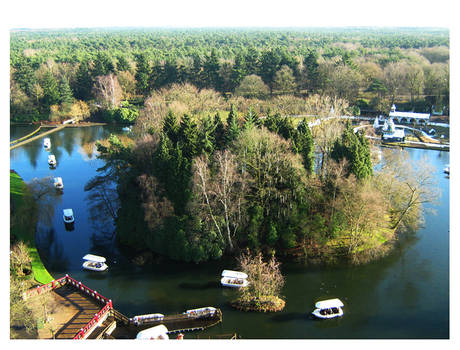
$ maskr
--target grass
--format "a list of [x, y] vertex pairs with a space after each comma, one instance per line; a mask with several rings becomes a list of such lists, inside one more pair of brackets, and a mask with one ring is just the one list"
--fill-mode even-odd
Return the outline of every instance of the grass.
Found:
[[36, 215], [32, 215], [33, 220], [23, 220], [23, 217], [31, 218], [31, 214], [30, 211], [34, 209], [31, 204], [31, 200], [28, 196], [27, 191], [27, 187], [18, 174], [10, 172], [10, 195], [13, 208], [11, 220], [11, 229], [10, 234], [18, 240], [20, 240], [27, 244], [29, 251], [34, 279], [38, 282], [44, 284], [51, 282], [54, 278], [49, 273], [44, 266], [42, 262], [35, 246], [34, 237], [36, 222]]

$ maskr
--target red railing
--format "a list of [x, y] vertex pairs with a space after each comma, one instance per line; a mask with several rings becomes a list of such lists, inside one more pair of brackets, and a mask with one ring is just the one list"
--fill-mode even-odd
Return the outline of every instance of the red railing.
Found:
[[33, 288], [25, 292], [24, 295], [25, 299], [26, 299], [32, 296], [37, 295], [48, 292], [56, 288], [58, 288], [66, 284], [70, 284], [75, 288], [85, 293], [92, 298], [97, 300], [106, 305], [89, 321], [87, 325], [78, 332], [73, 339], [84, 339], [85, 335], [93, 328], [106, 313], [113, 309], [112, 301], [78, 281], [67, 275], [54, 281], [47, 284]]

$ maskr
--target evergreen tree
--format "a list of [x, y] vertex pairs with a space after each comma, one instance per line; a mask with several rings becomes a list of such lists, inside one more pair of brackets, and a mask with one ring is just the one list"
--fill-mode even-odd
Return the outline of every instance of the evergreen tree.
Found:
[[75, 82], [73, 88], [75, 97], [80, 100], [86, 101], [91, 98], [91, 91], [93, 84], [93, 80], [90, 71], [88, 61], [85, 60], [80, 63], [76, 76]]
[[280, 66], [281, 58], [275, 50], [271, 49], [271, 50], [266, 51], [261, 55], [260, 71], [259, 75], [260, 75], [264, 82], [268, 85], [270, 89], [271, 94], [273, 90], [273, 84], [276, 72], [277, 72]]
[[355, 175], [359, 180], [373, 175], [373, 170], [370, 155], [370, 151], [368, 143], [364, 136], [355, 134], [350, 123], [348, 122], [346, 127], [343, 132], [341, 139], [337, 139], [334, 144], [330, 157], [338, 162], [343, 158], [347, 159], [349, 166], [349, 172]]
[[240, 128], [238, 122], [236, 109], [234, 105], [232, 104], [230, 113], [229, 114], [227, 119], [226, 140], [227, 144], [229, 144], [238, 137], [238, 136], [240, 132]]
[[214, 151], [216, 142], [214, 136], [215, 127], [212, 118], [208, 116], [203, 118], [201, 122], [198, 139], [199, 149], [199, 153], [206, 152], [204, 153], [210, 154]]
[[246, 63], [242, 54], [240, 52], [235, 58], [235, 62], [232, 68], [231, 79], [232, 84], [231, 88], [232, 92], [240, 84], [242, 80], [247, 74], [246, 67]]
[[205, 86], [204, 83], [205, 79], [203, 71], [202, 63], [201, 58], [198, 54], [194, 54], [193, 57], [193, 63], [191, 69], [190, 76], [190, 80], [193, 85], [200, 89]]
[[117, 71], [121, 72], [122, 71], [129, 71], [131, 67], [127, 59], [123, 56], [119, 56], [117, 60]]
[[247, 51], [244, 61], [245, 61], [245, 67], [246, 75], [260, 75], [259, 72], [259, 53], [255, 48], [251, 46]]
[[111, 60], [106, 54], [102, 52], [98, 52], [98, 53], [94, 62], [94, 65], [92, 73], [93, 77], [109, 75], [108, 74], [115, 71], [115, 68]]
[[245, 120], [243, 125], [243, 129], [246, 129], [244, 130], [251, 128], [258, 127], [260, 126], [260, 122], [259, 119], [252, 106], [251, 106], [245, 116]]
[[163, 86], [171, 84], [178, 82], [179, 75], [177, 67], [177, 62], [175, 58], [168, 58], [164, 64], [163, 69], [163, 79], [162, 84]]
[[297, 128], [297, 132], [294, 141], [298, 150], [298, 152], [302, 155], [304, 167], [309, 174], [313, 174], [314, 172], [315, 157], [314, 150], [314, 144], [312, 135], [305, 117], [299, 124]]
[[311, 91], [316, 91], [317, 87], [318, 71], [319, 64], [318, 63], [319, 53], [315, 50], [309, 50], [308, 54], [304, 57], [303, 64], [307, 74], [307, 88]]
[[214, 138], [216, 146], [216, 149], [220, 150], [224, 148], [226, 142], [225, 137], [225, 128], [220, 115], [218, 111], [214, 117], [213, 124], [214, 122]]
[[273, 114], [270, 110], [267, 112], [267, 116], [265, 119], [263, 123], [266, 128], [270, 131], [276, 133], [278, 133], [279, 128], [279, 124], [280, 114], [278, 113]]
[[163, 133], [169, 137], [169, 138], [173, 143], [173, 144], [177, 143], [178, 139], [178, 132], [179, 126], [177, 122], [177, 119], [173, 112], [170, 110], [166, 116], [163, 123]]
[[33, 87], [37, 82], [34, 71], [30, 62], [30, 59], [21, 56], [21, 58], [14, 66], [15, 70], [13, 74], [13, 77], [18, 84], [25, 93], [29, 96], [31, 96]]
[[59, 86], [60, 90], [60, 100], [61, 104], [68, 105], [72, 104], [74, 100], [73, 94], [71, 89], [69, 83], [68, 79], [64, 76], [61, 81]]
[[43, 89], [43, 95], [42, 102], [46, 109], [53, 105], [60, 103], [60, 95], [57, 81], [51, 72], [47, 71], [44, 76], [43, 81], [41, 85]]
[[141, 53], [135, 56], [136, 66], [136, 71], [135, 75], [136, 83], [136, 88], [139, 93], [145, 96], [149, 91], [149, 83], [150, 69], [149, 64], [145, 55]]
[[219, 75], [219, 62], [216, 50], [213, 48], [210, 55], [206, 59], [204, 66], [204, 74], [205, 76], [204, 83], [206, 87], [213, 88], [218, 91], [221, 91], [222, 86]]
[[198, 132], [196, 123], [192, 119], [189, 114], [184, 114], [181, 120], [178, 135], [179, 135], [178, 142], [181, 146], [183, 153], [184, 157], [191, 160], [195, 156], [198, 154], [199, 145], [198, 142]]

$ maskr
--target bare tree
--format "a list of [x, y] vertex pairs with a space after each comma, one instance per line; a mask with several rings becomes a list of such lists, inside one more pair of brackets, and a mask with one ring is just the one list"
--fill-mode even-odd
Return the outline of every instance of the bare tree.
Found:
[[123, 95], [123, 91], [119, 83], [116, 75], [111, 73], [105, 76], [97, 76], [93, 87], [93, 91], [97, 101], [103, 108], [110, 109], [115, 108], [119, 106]]
[[236, 161], [234, 156], [230, 151], [226, 150], [222, 152], [216, 152], [214, 160], [216, 171], [214, 176], [211, 175], [206, 156], [202, 155], [194, 160], [194, 191], [199, 202], [197, 206], [202, 208], [202, 214], [207, 213], [207, 214], [221, 238], [225, 240], [232, 251], [234, 247], [234, 238], [243, 220], [242, 209], [244, 202], [244, 196], [246, 185], [245, 176], [238, 173]]
[[27, 245], [21, 241], [12, 247], [10, 255], [10, 262], [11, 266], [17, 275], [20, 276], [24, 275], [24, 268], [30, 265], [31, 259]]

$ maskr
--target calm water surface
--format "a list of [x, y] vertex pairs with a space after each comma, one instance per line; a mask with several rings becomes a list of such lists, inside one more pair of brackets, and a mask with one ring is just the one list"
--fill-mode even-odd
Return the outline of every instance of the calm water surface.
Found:
[[[103, 232], [114, 232], [111, 222], [102, 225], [103, 218], [93, 218], [95, 211], [84, 186], [104, 163], [96, 158], [93, 142], [114, 133], [122, 133], [120, 128], [91, 127], [87, 128], [68, 128], [50, 135], [52, 146], [51, 153], [56, 155], [58, 164], [55, 170], [49, 169], [47, 162], [48, 153], [42, 148], [42, 138], [10, 152], [11, 166], [26, 181], [47, 176], [62, 176], [65, 188], [63, 194], [57, 202], [51, 223], [41, 223], [37, 229], [36, 242], [42, 259], [49, 272], [57, 279], [66, 273], [111, 299], [117, 309], [129, 316], [147, 313], [171, 314], [202, 306], [216, 306], [223, 310], [223, 323], [198, 334], [203, 338], [210, 334], [223, 334], [236, 332], [243, 338], [422, 338], [449, 338], [449, 179], [441, 172], [449, 160], [449, 152], [444, 152], [409, 149], [410, 160], [417, 163], [425, 156], [436, 169], [438, 185], [442, 195], [438, 203], [429, 206], [437, 211], [425, 216], [425, 225], [412, 240], [401, 242], [390, 256], [367, 265], [350, 267], [316, 268], [295, 264], [283, 264], [282, 269], [286, 279], [283, 294], [287, 303], [284, 312], [269, 314], [237, 312], [228, 306], [229, 301], [236, 296], [235, 291], [221, 288], [219, 282], [221, 269], [234, 267], [232, 263], [220, 261], [197, 265], [165, 263], [143, 267], [134, 266], [118, 249], [113, 240], [104, 238]], [[309, 315], [316, 300], [338, 296], [345, 304], [345, 315], [340, 319], [321, 321], [313, 320]], [[110, 269], [101, 274], [81, 270], [81, 257], [88, 253], [106, 256]], [[74, 231], [66, 231], [62, 218], [63, 208], [73, 208], [75, 216]], [[14, 139], [31, 132], [23, 127], [12, 127], [10, 138]]]

